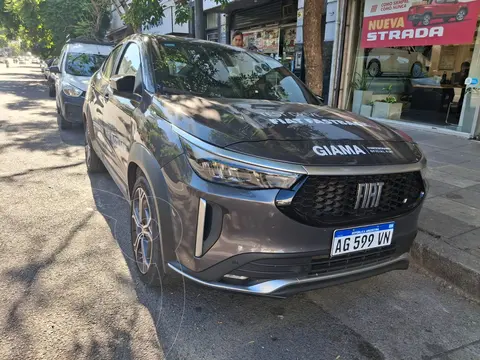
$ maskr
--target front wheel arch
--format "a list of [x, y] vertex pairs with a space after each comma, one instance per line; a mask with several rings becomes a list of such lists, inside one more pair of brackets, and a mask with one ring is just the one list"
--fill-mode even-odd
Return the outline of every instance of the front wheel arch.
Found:
[[138, 143], [134, 143], [131, 148], [128, 164], [127, 176], [128, 184], [128, 192], [129, 202], [132, 198], [132, 192], [136, 179], [137, 170], [140, 169], [148, 181], [152, 192], [155, 199], [154, 204], [158, 218], [160, 239], [160, 243], [162, 260], [162, 265], [164, 273], [171, 272], [167, 264], [169, 261], [176, 260], [175, 249], [175, 240], [173, 232], [173, 225], [172, 212], [168, 206], [170, 197], [168, 191], [168, 187], [164, 177], [162, 169], [154, 156], [142, 145]]

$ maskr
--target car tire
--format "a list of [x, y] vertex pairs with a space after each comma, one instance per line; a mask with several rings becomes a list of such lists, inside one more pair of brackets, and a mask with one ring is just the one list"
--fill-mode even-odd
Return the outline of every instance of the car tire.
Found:
[[422, 77], [423, 73], [423, 68], [421, 63], [420, 62], [416, 62], [412, 65], [411, 72], [411, 77], [414, 78], [418, 78]]
[[72, 123], [66, 120], [61, 113], [57, 115], [57, 121], [58, 125], [61, 130], [71, 129], [72, 127]]
[[428, 26], [430, 23], [431, 19], [431, 15], [427, 13], [428, 14], [423, 15], [422, 21], [422, 25], [424, 26]]
[[467, 15], [467, 11], [464, 9], [460, 9], [456, 15], [455, 18], [456, 21], [462, 21], [464, 20], [466, 15]]
[[133, 257], [137, 271], [141, 280], [149, 286], [156, 287], [160, 286], [164, 283], [165, 277], [162, 262], [158, 220], [155, 204], [155, 199], [149, 183], [147, 179], [141, 170], [137, 168], [136, 179], [131, 195], [130, 208], [131, 238]]
[[367, 68], [367, 70], [368, 74], [372, 77], [377, 77], [381, 75], [381, 66], [379, 61], [377, 60], [372, 60], [369, 64]]
[[49, 95], [52, 99], [53, 98], [57, 95], [56, 94], [55, 86], [51, 84], [49, 84]]
[[84, 124], [85, 134], [85, 160], [88, 173], [94, 173], [103, 172], [106, 170], [103, 163], [96, 153], [92, 146], [90, 132], [89, 127], [87, 123]]

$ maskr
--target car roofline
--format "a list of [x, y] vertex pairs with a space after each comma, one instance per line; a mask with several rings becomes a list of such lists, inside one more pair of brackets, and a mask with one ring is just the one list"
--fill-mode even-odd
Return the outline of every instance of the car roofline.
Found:
[[66, 44], [85, 44], [103, 46], [112, 46], [116, 45], [112, 42], [104, 42], [92, 39], [84, 39], [75, 38], [67, 40]]

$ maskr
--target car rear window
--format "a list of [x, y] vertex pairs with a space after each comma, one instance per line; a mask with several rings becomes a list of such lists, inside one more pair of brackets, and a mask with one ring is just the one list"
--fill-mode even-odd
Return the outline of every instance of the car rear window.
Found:
[[76, 76], [92, 76], [100, 67], [104, 61], [107, 56], [106, 55], [69, 52], [66, 58], [65, 69], [66, 73]]

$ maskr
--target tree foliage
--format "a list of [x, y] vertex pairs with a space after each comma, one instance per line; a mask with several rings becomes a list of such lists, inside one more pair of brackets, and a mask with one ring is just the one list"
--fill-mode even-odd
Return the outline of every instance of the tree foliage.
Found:
[[[129, 24], [133, 29], [140, 30], [142, 27], [149, 28], [159, 25], [165, 14], [166, 5], [157, 0], [132, 0], [132, 1], [125, 11], [123, 18], [126, 24]], [[188, 0], [175, 0], [175, 22], [178, 24], [185, 24], [191, 17], [190, 5]], [[216, 4], [224, 6], [230, 1], [228, 0], [214, 0]]]
[[36, 53], [45, 56], [58, 53], [68, 38], [81, 36], [91, 38], [102, 39], [109, 26], [109, 18], [112, 0], [0, 0], [0, 27], [6, 29], [6, 36], [10, 39], [20, 39], [23, 45]]

